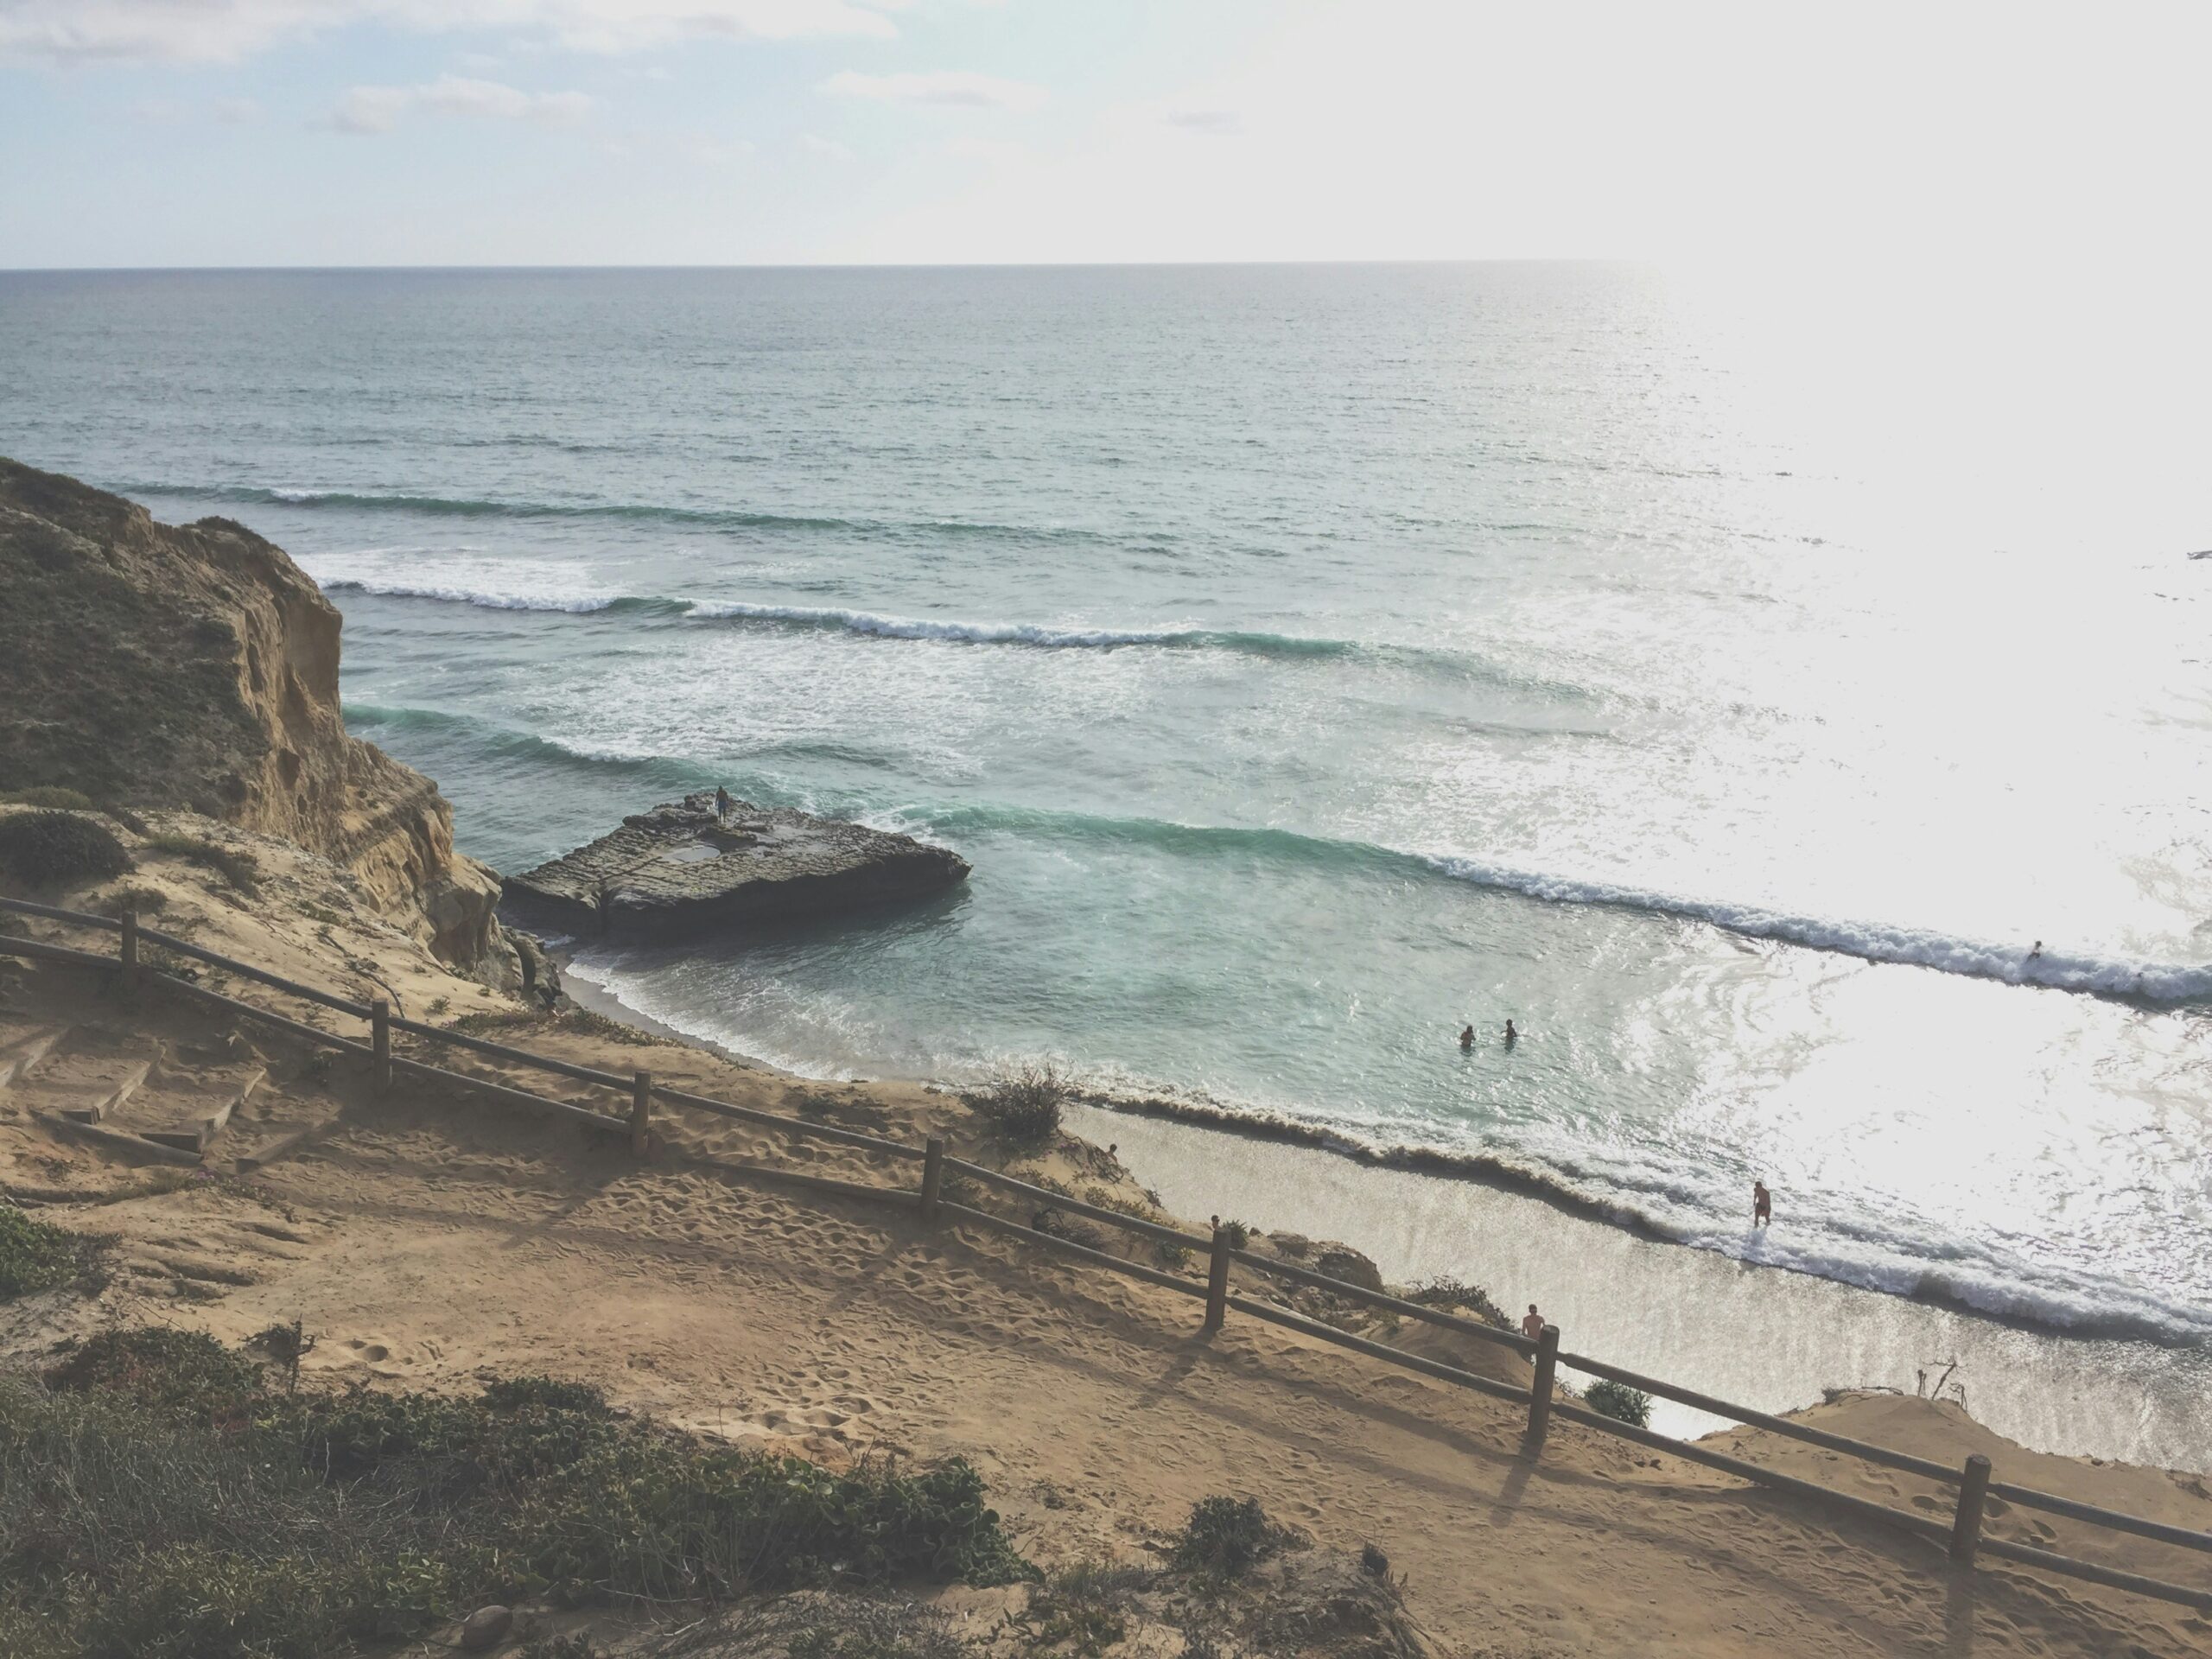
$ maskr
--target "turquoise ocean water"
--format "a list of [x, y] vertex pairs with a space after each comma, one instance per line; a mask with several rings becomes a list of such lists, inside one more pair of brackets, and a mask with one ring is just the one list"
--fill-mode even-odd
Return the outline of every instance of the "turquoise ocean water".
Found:
[[[1485, 1153], [1682, 1245], [1952, 1302], [2087, 1337], [2190, 1349], [2212, 1335], [2212, 866], [2203, 782], [2212, 720], [2203, 401], [2131, 403], [2097, 351], [2075, 360], [1967, 310], [1797, 307], [1778, 295], [1618, 266], [1475, 265], [1221, 269], [0, 275], [0, 451], [129, 493], [165, 518], [235, 517], [288, 548], [345, 611], [348, 724], [440, 782], [468, 851], [512, 871], [566, 849], [652, 802], [706, 785], [895, 827], [957, 847], [976, 867], [965, 891], [909, 912], [672, 950], [582, 949], [578, 970], [668, 1023], [811, 1074], [963, 1077], [1046, 1052], [1101, 1083], [1308, 1119], [1364, 1141]], [[1746, 1229], [1754, 1176], [1777, 1193], [1773, 1230]]]

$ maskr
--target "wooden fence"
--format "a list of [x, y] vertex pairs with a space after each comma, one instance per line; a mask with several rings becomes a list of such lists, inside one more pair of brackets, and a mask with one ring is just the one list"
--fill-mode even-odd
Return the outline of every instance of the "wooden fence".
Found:
[[[1205, 1236], [1102, 1207], [950, 1155], [938, 1138], [918, 1147], [846, 1128], [737, 1105], [658, 1084], [647, 1071], [609, 1072], [394, 1015], [383, 1000], [365, 1003], [332, 995], [139, 925], [132, 912], [114, 918], [0, 897], [0, 910], [118, 934], [116, 956], [0, 934], [0, 955], [83, 966], [113, 974], [126, 997], [149, 977], [142, 950], [153, 944], [367, 1023], [365, 1039], [348, 1039], [170, 975], [154, 975], [164, 989], [260, 1023], [305, 1041], [365, 1058], [375, 1090], [388, 1090], [395, 1075], [423, 1077], [572, 1120], [626, 1139], [637, 1154], [647, 1153], [656, 1102], [922, 1165], [914, 1187], [884, 1186], [766, 1166], [747, 1166], [782, 1182], [836, 1196], [917, 1208], [925, 1223], [955, 1222], [988, 1229], [1205, 1303], [1202, 1330], [1217, 1332], [1232, 1312], [1525, 1408], [1527, 1452], [1538, 1456], [1554, 1417], [1938, 1541], [1961, 1565], [1987, 1555], [2212, 1613], [2212, 1588], [2168, 1582], [1981, 1534], [1987, 1498], [2212, 1555], [2211, 1535], [1994, 1480], [1989, 1459], [1975, 1454], [1956, 1468], [1750, 1408], [1582, 1355], [1560, 1352], [1558, 1328], [1547, 1325], [1536, 1340], [1237, 1248], [1225, 1229]], [[1610, 1417], [1559, 1393], [1554, 1378], [1561, 1365], [1719, 1416], [1958, 1490], [1950, 1522], [1908, 1512]], [[1534, 1362], [1529, 1386], [1519, 1387], [1359, 1336], [1230, 1289], [1230, 1264], [1519, 1353]], [[946, 1198], [946, 1177], [957, 1177], [1208, 1259], [1205, 1282], [1113, 1255]], [[621, 1114], [603, 1113], [391, 1053], [393, 1031], [614, 1091], [626, 1102]]]

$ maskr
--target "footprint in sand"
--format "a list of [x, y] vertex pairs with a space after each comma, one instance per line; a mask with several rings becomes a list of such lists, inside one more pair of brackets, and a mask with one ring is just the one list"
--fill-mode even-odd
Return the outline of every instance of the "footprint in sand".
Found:
[[390, 1357], [389, 1348], [382, 1343], [367, 1341], [360, 1338], [350, 1339], [346, 1345], [359, 1358], [372, 1363], [382, 1363]]

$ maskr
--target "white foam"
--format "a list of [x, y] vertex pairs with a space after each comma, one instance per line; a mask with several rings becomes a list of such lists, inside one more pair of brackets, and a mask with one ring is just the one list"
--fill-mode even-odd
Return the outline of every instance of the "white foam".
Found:
[[1089, 648], [1183, 643], [1195, 637], [1187, 629], [1084, 630], [1056, 629], [1036, 625], [988, 623], [899, 618], [839, 608], [777, 606], [739, 601], [712, 601], [693, 603], [690, 614], [698, 618], [775, 621], [893, 639], [988, 644], [1016, 644], [1051, 648]]
[[577, 586], [573, 570], [556, 565], [526, 561], [464, 556], [470, 550], [395, 547], [362, 550], [351, 555], [329, 556], [302, 562], [310, 575], [325, 589], [466, 604], [490, 609], [581, 613], [601, 612], [618, 603], [623, 596], [603, 589]]
[[1550, 901], [1634, 908], [1705, 922], [1735, 932], [1851, 955], [1870, 962], [1920, 966], [2005, 982], [2175, 1002], [2212, 997], [2212, 965], [2167, 964], [2047, 950], [2031, 957], [2026, 946], [1997, 944], [1918, 928], [1800, 915], [1749, 905], [1694, 899], [1649, 890], [1527, 873], [1460, 856], [1422, 855], [1423, 862], [1455, 879]]

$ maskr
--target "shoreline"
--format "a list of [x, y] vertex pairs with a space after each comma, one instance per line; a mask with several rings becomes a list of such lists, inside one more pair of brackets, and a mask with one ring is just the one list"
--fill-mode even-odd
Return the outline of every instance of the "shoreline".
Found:
[[[2133, 1337], [2080, 1333], [1976, 1308], [1955, 1299], [1869, 1288], [1780, 1263], [1751, 1262], [1681, 1243], [1498, 1158], [1414, 1147], [1376, 1148], [1317, 1126], [1154, 1096], [1117, 1097], [1077, 1090], [1069, 1109], [1068, 1132], [1115, 1154], [1173, 1214], [1232, 1216], [1266, 1229], [1338, 1240], [1371, 1257], [1390, 1283], [1448, 1276], [1485, 1286], [1503, 1306], [1537, 1300], [1562, 1328], [1566, 1346], [1766, 1411], [1798, 1410], [1840, 1389], [1912, 1393], [1950, 1367], [1977, 1421], [2037, 1450], [2212, 1474], [2212, 1350]], [[593, 1013], [754, 1069], [800, 1078], [800, 1074], [646, 1014], [575, 968], [571, 947], [547, 947], [573, 1000]], [[1656, 1401], [1652, 1426], [1683, 1439], [1727, 1427], [1719, 1418]]]

